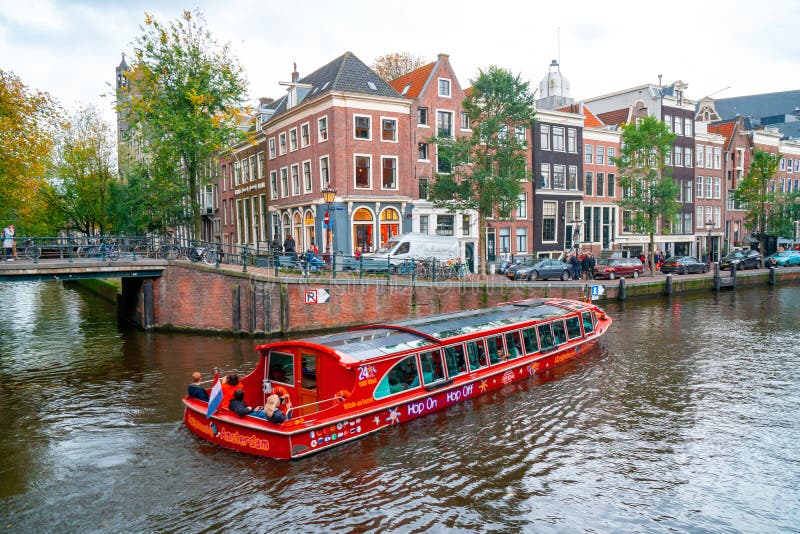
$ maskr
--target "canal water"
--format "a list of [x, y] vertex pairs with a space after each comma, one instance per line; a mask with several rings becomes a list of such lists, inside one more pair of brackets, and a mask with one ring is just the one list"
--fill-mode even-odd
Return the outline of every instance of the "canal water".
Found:
[[56, 283], [0, 284], [0, 526], [10, 532], [197, 531], [309, 532], [510, 531], [542, 532], [685, 531], [766, 532], [797, 531], [800, 515], [800, 286], [787, 286], [608, 304], [616, 323], [594, 352], [538, 377], [377, 435], [293, 463], [254, 458], [214, 447], [191, 435], [182, 425], [180, 398], [194, 369], [210, 375], [214, 366], [248, 372], [256, 361], [253, 345], [261, 340], [141, 332], [117, 323], [112, 306], [88, 293]]

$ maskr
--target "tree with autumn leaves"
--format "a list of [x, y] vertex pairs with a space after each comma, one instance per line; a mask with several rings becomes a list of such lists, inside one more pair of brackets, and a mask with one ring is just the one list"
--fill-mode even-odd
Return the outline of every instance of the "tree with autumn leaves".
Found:
[[0, 199], [0, 220], [3, 226], [9, 223], [16, 223], [18, 235], [54, 232], [54, 223], [48, 216], [44, 194], [48, 188], [46, 175], [54, 144], [55, 134], [58, 124], [53, 118], [61, 115], [55, 102], [47, 92], [29, 89], [15, 73], [0, 69]]
[[147, 13], [141, 34], [134, 44], [134, 58], [128, 76], [130, 89], [128, 94], [118, 95], [118, 108], [129, 120], [134, 135], [142, 139], [151, 168], [161, 171], [160, 179], [176, 182], [174, 189], [180, 189], [184, 184], [188, 195], [184, 200], [190, 207], [195, 237], [200, 237], [201, 225], [199, 194], [203, 186], [201, 169], [203, 164], [242, 138], [240, 126], [245, 109], [246, 81], [242, 69], [232, 55], [228, 45], [219, 47], [205, 26], [205, 22], [199, 12], [184, 11], [183, 18], [164, 24]]

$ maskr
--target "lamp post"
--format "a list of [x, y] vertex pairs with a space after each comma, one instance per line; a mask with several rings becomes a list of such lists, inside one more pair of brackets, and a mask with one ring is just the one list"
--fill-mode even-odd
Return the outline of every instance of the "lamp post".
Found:
[[714, 226], [714, 222], [710, 219], [704, 224], [707, 228], [708, 232], [707, 246], [707, 250], [708, 264], [712, 263], [713, 259], [712, 250], [712, 230]]
[[335, 254], [336, 249], [334, 240], [335, 236], [333, 229], [333, 218], [332, 207], [337, 191], [337, 190], [329, 185], [322, 190], [323, 199], [328, 206], [328, 211], [327, 216], [328, 222], [327, 226], [328, 234], [327, 245], [329, 254], [331, 251]]

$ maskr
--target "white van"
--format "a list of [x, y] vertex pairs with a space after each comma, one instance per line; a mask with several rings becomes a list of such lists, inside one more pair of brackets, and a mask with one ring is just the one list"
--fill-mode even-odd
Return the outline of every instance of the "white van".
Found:
[[365, 254], [364, 256], [373, 259], [381, 259], [385, 261], [388, 257], [391, 264], [396, 266], [409, 259], [425, 259], [434, 258], [438, 260], [451, 260], [459, 257], [459, 241], [454, 237], [432, 235], [417, 233], [409, 233], [392, 237], [378, 250], [372, 254]]

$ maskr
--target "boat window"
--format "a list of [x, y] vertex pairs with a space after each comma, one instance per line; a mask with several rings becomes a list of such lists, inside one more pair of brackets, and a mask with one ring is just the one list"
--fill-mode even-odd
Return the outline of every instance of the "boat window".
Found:
[[506, 360], [505, 352], [502, 337], [498, 335], [487, 338], [487, 345], [490, 362], [492, 364], [496, 364]]
[[553, 332], [556, 344], [560, 345], [567, 342], [567, 338], [563, 320], [557, 320], [552, 323]]
[[539, 349], [535, 329], [534, 327], [523, 329], [522, 334], [525, 345], [526, 353], [531, 354], [536, 353]]
[[547, 324], [542, 324], [537, 327], [538, 332], [541, 345], [541, 350], [543, 351], [551, 349], [555, 346], [555, 342], [553, 336], [550, 323], [545, 323]]
[[294, 376], [293, 355], [284, 353], [270, 352], [269, 361], [269, 378], [271, 381], [278, 382], [294, 386]]
[[310, 390], [316, 389], [316, 359], [315, 355], [307, 354], [301, 354], [301, 374], [302, 388]]
[[506, 345], [508, 348], [508, 359], [513, 359], [519, 357], [523, 355], [522, 347], [522, 343], [519, 331], [513, 331], [515, 332], [506, 333], [505, 336]]
[[466, 361], [463, 344], [459, 344], [444, 348], [445, 354], [445, 358], [447, 366], [447, 375], [451, 378], [467, 372]]
[[416, 355], [411, 355], [398, 362], [383, 376], [375, 390], [374, 398], [381, 398], [419, 386], [419, 377], [416, 358]]
[[470, 368], [471, 371], [475, 371], [488, 365], [484, 343], [482, 339], [481, 340], [471, 341], [466, 344]]
[[568, 336], [569, 340], [574, 339], [582, 337], [581, 336], [580, 322], [578, 316], [566, 318], [566, 324]]
[[592, 318], [592, 314], [588, 312], [582, 313], [583, 327], [586, 334], [592, 333], [594, 330], [594, 326]]
[[441, 351], [437, 350], [426, 352], [420, 354], [420, 359], [422, 366], [423, 385], [427, 385], [438, 380], [444, 379], [443, 365]]

